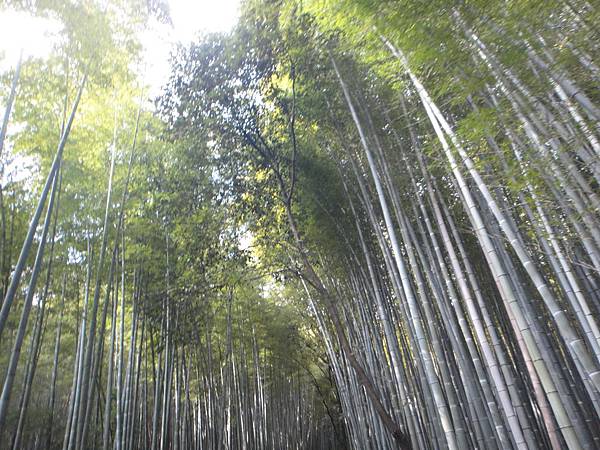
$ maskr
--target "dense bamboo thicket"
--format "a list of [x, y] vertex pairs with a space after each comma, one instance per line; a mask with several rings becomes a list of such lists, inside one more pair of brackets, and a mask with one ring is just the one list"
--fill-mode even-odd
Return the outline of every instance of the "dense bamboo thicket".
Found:
[[170, 22], [168, 2], [67, 0], [17, 3], [14, 7], [61, 24], [53, 52], [42, 58], [21, 57], [0, 79], [4, 113], [0, 137], [0, 370], [0, 447], [10, 449], [432, 449], [597, 449], [600, 444], [600, 124], [599, 7], [585, 0], [449, 1], [253, 0], [242, 2], [239, 22], [231, 32], [205, 35], [173, 51], [170, 76], [158, 98], [149, 98], [142, 32], [153, 25]]

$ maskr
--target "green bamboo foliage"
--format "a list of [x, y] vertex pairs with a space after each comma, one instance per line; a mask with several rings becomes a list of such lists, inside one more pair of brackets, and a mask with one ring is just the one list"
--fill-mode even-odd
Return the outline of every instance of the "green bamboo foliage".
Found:
[[[157, 450], [212, 449], [457, 449], [594, 449], [600, 446], [600, 143], [598, 8], [587, 1], [449, 2], [316, 1], [280, 2], [243, 2], [240, 23], [228, 34], [205, 36], [173, 53], [171, 77], [154, 108], [143, 95], [144, 80], [132, 70], [138, 61], [136, 33], [162, 5], [145, 2], [73, 5], [43, 4], [31, 11], [57, 16], [65, 25], [63, 41], [47, 61], [27, 59], [1, 80], [6, 99], [0, 139], [0, 259], [3, 293], [0, 315], [1, 356], [0, 439], [9, 448]], [[13, 161], [32, 157], [42, 173], [17, 182], [4, 172]]]

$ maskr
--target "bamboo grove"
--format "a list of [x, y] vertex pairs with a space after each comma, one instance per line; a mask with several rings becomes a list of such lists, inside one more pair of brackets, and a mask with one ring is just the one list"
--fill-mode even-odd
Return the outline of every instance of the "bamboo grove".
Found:
[[0, 135], [0, 369], [0, 447], [8, 449], [450, 449], [595, 449], [600, 447], [600, 72], [599, 7], [585, 0], [480, 1], [246, 0], [236, 27], [228, 33], [205, 34], [173, 51], [169, 79], [157, 97], [147, 94], [151, 68], [144, 64], [143, 31], [156, 23], [171, 24], [167, 1], [50, 0], [10, 6], [60, 24], [59, 38], [47, 57], [21, 57], [0, 79], [3, 119]]

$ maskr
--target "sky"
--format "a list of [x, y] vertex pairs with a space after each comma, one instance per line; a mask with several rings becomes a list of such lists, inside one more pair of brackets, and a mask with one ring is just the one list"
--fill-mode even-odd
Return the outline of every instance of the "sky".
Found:
[[[218, 32], [226, 32], [234, 26], [239, 15], [239, 0], [168, 0], [173, 27], [160, 24], [154, 21], [141, 33], [140, 38], [145, 48], [145, 80], [150, 86], [150, 96], [157, 95], [160, 91], [160, 86], [166, 81], [169, 71], [169, 53], [176, 43], [190, 43], [199, 33]], [[0, 9], [0, 73], [15, 66], [21, 50], [27, 55], [42, 57], [50, 52], [53, 41], [60, 32], [60, 24], [46, 19], [36, 18], [28, 14], [8, 9]]]
[[201, 33], [218, 32], [226, 32], [233, 28], [239, 16], [239, 0], [169, 0], [170, 11], [173, 27], [162, 25], [155, 22], [141, 37], [142, 42], [147, 49], [145, 58], [147, 65], [145, 77], [147, 82], [150, 86], [150, 96], [159, 95], [160, 87], [167, 79], [169, 72], [169, 54], [174, 45], [178, 43], [189, 43]]
[[181, 41], [190, 41], [194, 36], [197, 31], [211, 32], [218, 31], [227, 31], [233, 27], [239, 15], [239, 0], [170, 0], [171, 15], [174, 25], [174, 33], [176, 38]]

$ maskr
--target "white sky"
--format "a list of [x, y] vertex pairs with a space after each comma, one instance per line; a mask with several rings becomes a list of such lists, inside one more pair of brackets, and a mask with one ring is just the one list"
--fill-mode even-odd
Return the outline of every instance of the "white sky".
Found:
[[28, 14], [11, 10], [4, 10], [0, 9], [0, 70], [4, 71], [16, 65], [21, 50], [23, 50], [25, 56], [43, 57], [49, 53], [52, 47], [53, 37], [60, 31], [60, 27], [58, 23], [45, 19], [34, 17]]
[[237, 20], [239, 13], [239, 0], [169, 0], [174, 27], [174, 33], [177, 39], [181, 41], [190, 41], [194, 36], [197, 31], [209, 32], [222, 31], [227, 31], [231, 29]]
[[[153, 20], [140, 37], [145, 49], [145, 80], [151, 87], [150, 97], [160, 93], [160, 87], [166, 80], [169, 73], [168, 59], [170, 51], [177, 42], [190, 43], [199, 33], [216, 32], [226, 32], [233, 27], [239, 15], [239, 0], [168, 0], [173, 23], [173, 27], [160, 24]], [[50, 52], [53, 41], [60, 31], [60, 25], [53, 21], [33, 17], [26, 13], [0, 8], [0, 73], [15, 66], [22, 48], [25, 55], [42, 57]], [[0, 104], [0, 112], [4, 109]]]
[[233, 28], [239, 16], [239, 0], [169, 0], [171, 17], [173, 22], [173, 28], [154, 22], [142, 35], [142, 41], [147, 50], [145, 59], [147, 64], [145, 76], [147, 82], [151, 87], [150, 96], [159, 95], [160, 87], [167, 79], [169, 72], [168, 60], [171, 49], [178, 43], [189, 43], [201, 33], [218, 32], [226, 32]]

